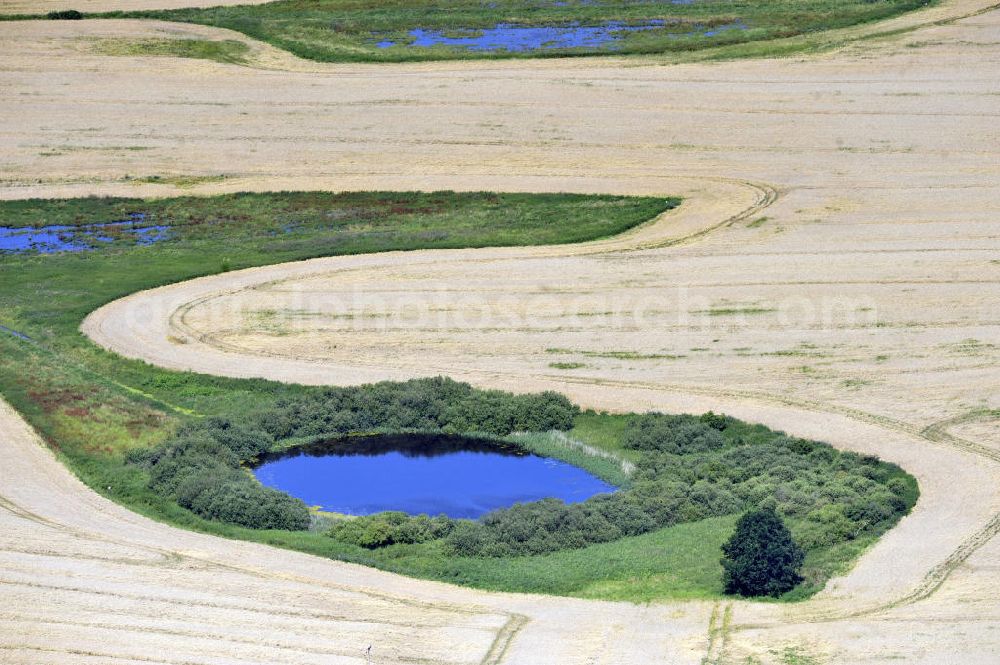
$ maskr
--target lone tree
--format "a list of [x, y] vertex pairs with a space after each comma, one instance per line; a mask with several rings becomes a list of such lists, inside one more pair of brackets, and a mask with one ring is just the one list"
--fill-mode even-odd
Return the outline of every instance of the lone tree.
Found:
[[721, 561], [724, 569], [723, 579], [726, 593], [735, 593], [745, 596], [777, 596], [795, 586], [802, 578], [799, 573], [804, 557], [804, 552], [794, 541], [788, 529], [773, 508], [768, 507], [746, 513], [738, 520], [734, 534], [722, 548], [724, 556]]

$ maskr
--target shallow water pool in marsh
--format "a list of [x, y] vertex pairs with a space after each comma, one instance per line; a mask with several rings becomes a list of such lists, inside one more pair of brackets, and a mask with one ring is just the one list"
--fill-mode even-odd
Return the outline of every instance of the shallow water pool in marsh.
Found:
[[419, 48], [438, 46], [450, 46], [472, 51], [496, 51], [517, 52], [558, 49], [611, 47], [632, 33], [655, 31], [666, 32], [671, 39], [700, 36], [710, 37], [729, 30], [746, 30], [748, 26], [740, 21], [715, 26], [691, 25], [680, 26], [672, 25], [661, 19], [653, 19], [642, 23], [632, 24], [616, 21], [612, 21], [597, 25], [584, 25], [575, 22], [562, 25], [534, 26], [500, 23], [488, 29], [460, 29], [447, 31], [417, 28], [410, 30], [408, 40], [400, 41], [382, 39], [376, 42], [377, 48], [388, 48], [396, 46]]
[[142, 213], [133, 213], [127, 220], [79, 225], [50, 225], [35, 227], [0, 226], [0, 253], [14, 253], [35, 252], [43, 254], [88, 251], [120, 241], [124, 241], [136, 245], [147, 245], [159, 242], [167, 238], [170, 227], [161, 225], [144, 225], [146, 216]]
[[613, 492], [616, 488], [580, 468], [561, 461], [532, 454], [510, 444], [454, 436], [409, 434], [385, 436], [354, 437], [300, 447], [285, 453], [265, 456], [252, 472], [262, 484], [281, 490], [325, 511], [356, 515], [365, 515], [392, 510], [413, 514], [446, 515], [456, 518], [475, 518], [496, 509], [550, 497], [573, 503], [583, 501], [596, 494]]

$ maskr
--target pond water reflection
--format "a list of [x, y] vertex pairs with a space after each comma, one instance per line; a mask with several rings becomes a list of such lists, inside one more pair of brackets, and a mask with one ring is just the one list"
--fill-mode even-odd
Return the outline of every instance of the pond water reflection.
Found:
[[616, 488], [580, 468], [558, 460], [533, 455], [514, 445], [455, 436], [415, 434], [348, 438], [301, 447], [285, 453], [264, 457], [253, 472], [262, 484], [278, 489], [326, 511], [357, 515], [396, 510], [412, 514], [444, 514], [457, 518], [475, 518], [496, 509], [553, 496], [569, 503], [584, 501], [595, 494], [613, 492]]

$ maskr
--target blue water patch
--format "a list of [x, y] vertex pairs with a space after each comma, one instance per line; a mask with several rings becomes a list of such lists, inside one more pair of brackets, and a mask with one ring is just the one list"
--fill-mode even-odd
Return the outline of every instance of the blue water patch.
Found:
[[739, 30], [743, 31], [748, 29], [748, 26], [742, 22], [734, 22], [732, 23], [724, 24], [707, 28], [700, 26], [694, 31], [686, 34], [692, 36], [700, 36], [711, 37], [727, 31], [735, 30]]
[[[637, 24], [630, 24], [614, 21], [598, 25], [587, 26], [575, 22], [559, 26], [527, 26], [505, 23], [500, 23], [491, 28], [480, 30], [455, 30], [447, 31], [418, 28], [409, 31], [410, 41], [399, 43], [389, 39], [381, 39], [374, 44], [379, 48], [389, 48], [397, 45], [424, 48], [442, 45], [461, 48], [471, 51], [497, 51], [518, 52], [549, 49], [590, 48], [613, 45], [631, 33], [656, 30], [669, 30], [670, 26], [661, 18]], [[709, 27], [698, 25], [692, 31], [667, 33], [672, 38], [695, 36], [714, 36], [726, 30], [744, 30], [748, 27], [740, 21], [727, 24]], [[678, 0], [683, 4], [691, 0]]]
[[5, 333], [26, 341], [32, 341], [30, 337], [18, 331], [2, 325], [0, 325], [0, 332]]
[[[409, 31], [412, 40], [406, 45], [413, 47], [428, 47], [443, 45], [464, 48], [471, 51], [499, 51], [520, 52], [529, 50], [592, 47], [598, 47], [620, 39], [627, 33], [662, 28], [665, 21], [656, 20], [632, 25], [619, 22], [612, 22], [595, 26], [586, 26], [575, 23], [558, 26], [521, 26], [502, 22], [492, 28], [481, 30], [463, 30], [443, 31], [418, 28]], [[394, 46], [395, 42], [383, 39], [376, 44], [380, 49]]]
[[127, 220], [81, 225], [52, 225], [40, 227], [16, 227], [0, 226], [0, 252], [20, 253], [27, 252], [49, 253], [85, 251], [95, 249], [104, 244], [114, 243], [116, 239], [127, 239], [137, 245], [150, 245], [167, 238], [169, 234], [169, 226], [162, 225], [140, 226], [145, 220], [144, 213], [133, 213]]
[[431, 435], [407, 435], [355, 438], [302, 447], [289, 453], [263, 458], [253, 473], [262, 484], [285, 492], [323, 510], [353, 515], [365, 515], [392, 510], [413, 514], [446, 515], [456, 518], [475, 518], [497, 509], [550, 497], [573, 503], [583, 501], [596, 494], [613, 492], [616, 488], [580, 468], [561, 461], [530, 454], [515, 446], [460, 437]]

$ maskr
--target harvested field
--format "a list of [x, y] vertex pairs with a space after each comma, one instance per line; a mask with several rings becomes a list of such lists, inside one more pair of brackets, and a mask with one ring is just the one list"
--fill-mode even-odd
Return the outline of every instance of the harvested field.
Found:
[[0, 0], [0, 14], [22, 14], [31, 15], [69, 9], [75, 9], [84, 13], [97, 12], [155, 10], [176, 9], [180, 8], [262, 4], [271, 0]]
[[[684, 195], [685, 204], [649, 225], [613, 240], [570, 246], [400, 253], [326, 259], [231, 273], [137, 294], [99, 309], [83, 327], [96, 341], [119, 352], [173, 368], [317, 383], [342, 383], [443, 373], [483, 386], [564, 392], [586, 406], [614, 410], [720, 411], [899, 463], [921, 481], [918, 508], [821, 594], [804, 604], [684, 603], [643, 606], [481, 593], [185, 532], [147, 521], [104, 500], [71, 478], [10, 409], [0, 411], [4, 579], [1, 647], [11, 662], [364, 662], [363, 647], [375, 642], [374, 662], [592, 663], [994, 662], [999, 649], [1000, 469], [996, 429], [1000, 303], [1000, 110], [1000, 13], [983, 4], [955, 2], [896, 21], [958, 19], [794, 59], [666, 66], [656, 60], [565, 61], [375, 67], [302, 65], [296, 72], [188, 60], [98, 56], [87, 40], [165, 35], [238, 39], [225, 31], [138, 22], [0, 23], [3, 135], [2, 196], [136, 195], [282, 189], [483, 189]], [[258, 65], [297, 64], [257, 44]]]

